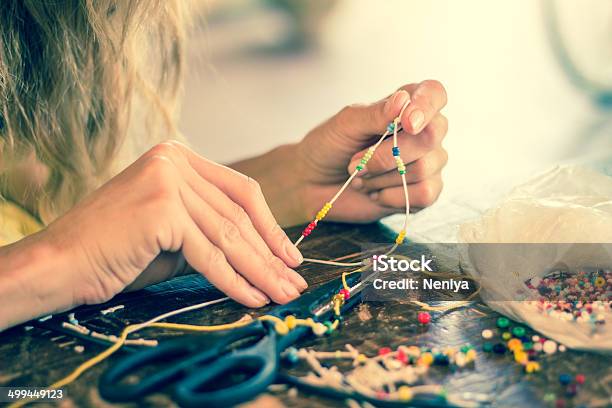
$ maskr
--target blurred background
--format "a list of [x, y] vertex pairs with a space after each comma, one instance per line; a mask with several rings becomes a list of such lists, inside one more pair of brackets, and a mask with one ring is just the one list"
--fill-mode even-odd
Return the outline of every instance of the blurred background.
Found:
[[[199, 152], [214, 161], [229, 162], [260, 153], [280, 144], [299, 141], [310, 129], [349, 103], [374, 101], [387, 95], [403, 84], [431, 78], [443, 82], [450, 98], [445, 112], [451, 125], [444, 144], [451, 158], [444, 173], [445, 189], [440, 201], [476, 201], [484, 207], [497, 197], [492, 191], [503, 192], [517, 182], [556, 163], [580, 162], [595, 163], [607, 172], [612, 151], [612, 0], [539, 0], [441, 0], [429, 1], [407, 0], [319, 0], [213, 0], [200, 2], [201, 12], [191, 34], [186, 91], [180, 128]], [[486, 195], [487, 200], [473, 200]]]

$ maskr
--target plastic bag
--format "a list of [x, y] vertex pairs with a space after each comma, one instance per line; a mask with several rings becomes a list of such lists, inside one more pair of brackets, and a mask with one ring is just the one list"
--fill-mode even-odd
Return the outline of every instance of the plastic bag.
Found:
[[[462, 267], [481, 282], [481, 297], [491, 308], [531, 327], [546, 336], [575, 349], [612, 352], [612, 318], [609, 305], [604, 313], [607, 324], [599, 325], [594, 331], [593, 324], [560, 319], [537, 311], [533, 302], [522, 301], [529, 289], [526, 283], [529, 279], [536, 277], [542, 278], [558, 267], [570, 271], [589, 268], [612, 269], [612, 178], [585, 168], [573, 166], [558, 166], [517, 187], [496, 207], [489, 210], [478, 220], [462, 224], [458, 233], [458, 241], [463, 244], [460, 259]], [[509, 245], [512, 243], [528, 243], [519, 245]]]

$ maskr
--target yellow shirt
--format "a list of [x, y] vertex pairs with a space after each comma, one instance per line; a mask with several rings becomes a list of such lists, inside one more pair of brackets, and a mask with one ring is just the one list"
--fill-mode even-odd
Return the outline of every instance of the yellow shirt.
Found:
[[42, 228], [42, 224], [26, 211], [20, 207], [11, 202], [3, 200], [0, 200], [0, 246], [6, 245], [10, 244], [38, 231]]

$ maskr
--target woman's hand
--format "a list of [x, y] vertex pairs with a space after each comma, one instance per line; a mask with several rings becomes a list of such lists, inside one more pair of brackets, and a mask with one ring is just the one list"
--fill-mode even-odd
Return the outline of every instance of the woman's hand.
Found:
[[[132, 283], [142, 274], [155, 273], [154, 279], [145, 277], [138, 280], [150, 283], [171, 277], [174, 272], [174, 262], [154, 262], [162, 253], [181, 251], [189, 265], [202, 274], [219, 289], [238, 302], [251, 307], [263, 306], [270, 301], [285, 303], [297, 297], [308, 286], [303, 278], [290, 268], [301, 264], [301, 256], [274, 219], [256, 181], [231, 169], [204, 159], [179, 142], [166, 142], [153, 148], [120, 174], [86, 198], [63, 216], [25, 242], [44, 242], [55, 249], [54, 255], [65, 261], [62, 269], [71, 271], [71, 285], [64, 290], [68, 304], [47, 306], [58, 308], [68, 308], [84, 303], [96, 303], [106, 301]], [[4, 253], [18, 253], [9, 247]], [[48, 277], [38, 276], [43, 281]]]
[[[439, 82], [430, 80], [415, 84], [406, 85], [389, 97], [369, 105], [350, 105], [309, 133], [302, 142], [297, 145], [299, 171], [306, 187], [303, 196], [306, 214], [311, 218], [329, 198], [333, 196], [353, 171], [368, 147], [372, 145], [399, 113], [407, 100], [411, 100], [401, 119], [403, 129], [398, 135], [398, 144], [405, 164], [411, 207], [422, 208], [431, 205], [438, 197], [442, 188], [441, 171], [447, 161], [447, 153], [441, 145], [447, 131], [447, 120], [440, 112], [447, 102], [445, 90]], [[381, 144], [374, 155], [330, 211], [327, 219], [354, 222], [369, 222], [390, 214], [404, 211], [405, 204], [402, 185], [392, 153], [392, 141], [390, 137]]]
[[[405, 165], [411, 207], [415, 209], [429, 206], [436, 200], [442, 189], [441, 171], [447, 161], [447, 153], [441, 145], [447, 131], [447, 119], [440, 112], [447, 102], [445, 88], [437, 81], [428, 80], [417, 84], [406, 85], [389, 97], [372, 104], [348, 106], [313, 130], [299, 144], [282, 146], [264, 155], [236, 163], [232, 167], [257, 179], [260, 183], [274, 213], [282, 225], [293, 225], [308, 222], [339, 189], [353, 171], [366, 150], [385, 132], [387, 125], [396, 118], [407, 100], [412, 100], [400, 119], [403, 129], [398, 135], [398, 142]], [[365, 170], [360, 172], [335, 204], [326, 219], [350, 222], [371, 222], [396, 212], [403, 212], [405, 207], [402, 185], [392, 153], [392, 141], [390, 137], [382, 143], [369, 161]]]

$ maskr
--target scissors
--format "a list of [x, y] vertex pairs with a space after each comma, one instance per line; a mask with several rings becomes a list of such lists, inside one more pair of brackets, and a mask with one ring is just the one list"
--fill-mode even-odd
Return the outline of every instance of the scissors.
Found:
[[[99, 389], [101, 396], [110, 402], [125, 402], [137, 400], [169, 385], [173, 386], [174, 399], [181, 406], [188, 407], [211, 406], [230, 406], [248, 401], [263, 392], [279, 378], [280, 355], [286, 348], [312, 333], [310, 327], [299, 326], [284, 335], [279, 335], [270, 322], [257, 320], [245, 326], [216, 333], [218, 340], [211, 343], [211, 336], [187, 336], [165, 342], [154, 348], [129, 355], [107, 370], [100, 378]], [[332, 298], [344, 286], [339, 278], [326, 283], [291, 302], [274, 308], [271, 315], [281, 318], [291, 315], [301, 318], [310, 318], [318, 322], [324, 322], [332, 319], [334, 314]], [[342, 307], [343, 312], [353, 307], [361, 300], [359, 295], [374, 273], [358, 282], [361, 274], [354, 274], [346, 277], [350, 295]], [[145, 368], [153, 366], [164, 362], [167, 366], [133, 382], [122, 381]]]

